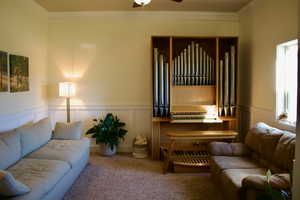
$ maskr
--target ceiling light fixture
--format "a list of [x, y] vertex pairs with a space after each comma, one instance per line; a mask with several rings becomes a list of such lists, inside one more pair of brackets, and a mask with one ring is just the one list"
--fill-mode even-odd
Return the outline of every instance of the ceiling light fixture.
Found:
[[136, 4], [143, 6], [147, 5], [148, 4], [152, 1], [150, 0], [134, 0]]

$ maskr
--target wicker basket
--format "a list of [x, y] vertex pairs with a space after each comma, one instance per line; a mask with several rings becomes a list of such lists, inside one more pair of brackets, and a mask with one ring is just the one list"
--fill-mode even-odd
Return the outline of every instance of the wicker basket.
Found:
[[145, 144], [136, 144], [136, 137], [133, 142], [133, 156], [136, 158], [144, 158], [148, 157], [148, 142]]

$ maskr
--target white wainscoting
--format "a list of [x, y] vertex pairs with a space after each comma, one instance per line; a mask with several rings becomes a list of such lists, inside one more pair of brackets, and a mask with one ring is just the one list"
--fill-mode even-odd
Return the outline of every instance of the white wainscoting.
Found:
[[[148, 137], [150, 143], [152, 128], [152, 107], [147, 105], [143, 106], [120, 105], [114, 106], [105, 106], [85, 105], [83, 106], [71, 106], [71, 121], [75, 121], [82, 120], [84, 123], [84, 131], [86, 131], [92, 126], [94, 118], [104, 117], [108, 113], [112, 113], [117, 115], [122, 121], [126, 123], [126, 129], [128, 130], [128, 134], [125, 137], [125, 141], [120, 144], [118, 151], [121, 152], [131, 152], [133, 139], [139, 134], [143, 135]], [[51, 120], [53, 125], [58, 121], [66, 121], [66, 110], [65, 106], [57, 105], [49, 105], [49, 116]], [[97, 150], [97, 146], [93, 140], [92, 142], [92, 150], [95, 151]]]
[[0, 132], [8, 131], [16, 128], [23, 125], [30, 121], [36, 122], [37, 121], [48, 116], [48, 106], [38, 106], [40, 107], [35, 107], [23, 110], [23, 111], [17, 113], [9, 114], [4, 114], [0, 115]]
[[276, 119], [276, 114], [275, 110], [270, 110], [256, 107], [252, 106], [239, 106], [240, 112], [240, 118], [239, 129], [244, 136], [246, 134], [250, 127], [254, 126], [255, 123], [259, 122], [263, 122], [271, 126], [277, 127], [277, 128], [290, 131], [295, 133], [295, 127], [281, 123], [277, 120]]

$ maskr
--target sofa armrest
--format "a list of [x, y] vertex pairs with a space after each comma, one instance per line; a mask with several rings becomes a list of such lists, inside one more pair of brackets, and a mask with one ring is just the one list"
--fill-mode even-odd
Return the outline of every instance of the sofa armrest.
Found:
[[245, 144], [241, 143], [235, 143], [217, 142], [212, 142], [208, 145], [208, 149], [211, 155], [216, 156], [246, 156], [250, 155], [251, 152]]
[[[267, 179], [267, 177], [262, 175], [252, 175], [247, 177], [242, 180], [242, 187], [245, 188], [249, 189], [260, 190], [260, 191], [265, 190], [265, 186], [268, 184]], [[272, 188], [280, 190], [287, 190], [291, 188], [290, 175], [291, 174], [285, 173], [283, 174], [275, 174], [270, 177], [269, 184]]]

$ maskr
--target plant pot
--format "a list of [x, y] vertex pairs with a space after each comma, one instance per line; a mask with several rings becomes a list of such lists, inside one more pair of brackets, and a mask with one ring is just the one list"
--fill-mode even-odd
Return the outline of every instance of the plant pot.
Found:
[[114, 144], [113, 149], [111, 149], [110, 145], [104, 144], [100, 144], [99, 147], [100, 151], [99, 153], [103, 156], [112, 156], [116, 154], [117, 150], [116, 144], [115, 146]]

